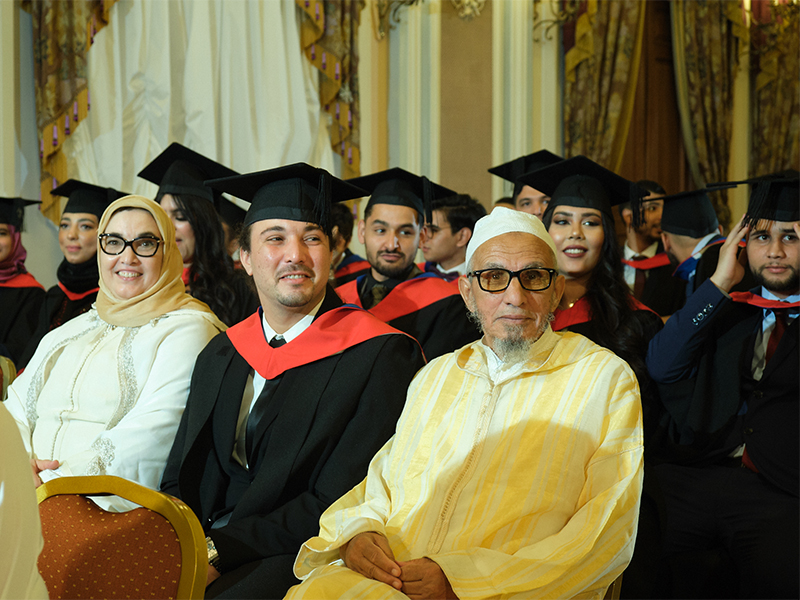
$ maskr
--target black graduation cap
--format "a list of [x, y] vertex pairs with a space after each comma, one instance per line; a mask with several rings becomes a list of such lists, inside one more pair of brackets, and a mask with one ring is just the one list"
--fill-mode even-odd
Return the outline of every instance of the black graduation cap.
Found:
[[0, 223], [13, 226], [20, 232], [24, 221], [24, 210], [26, 206], [42, 203], [37, 200], [28, 200], [18, 197], [12, 198], [0, 197]]
[[515, 201], [522, 188], [525, 184], [518, 180], [524, 174], [533, 171], [541, 169], [564, 160], [563, 158], [547, 150], [541, 150], [531, 154], [517, 158], [509, 162], [488, 169], [488, 172], [498, 176], [514, 184], [514, 188], [512, 199]]
[[[521, 175], [519, 181], [532, 187], [549, 196], [550, 201], [545, 214], [550, 213], [559, 205], [566, 205], [596, 209], [606, 214], [613, 220], [612, 206], [631, 201], [632, 206], [646, 196], [648, 192], [633, 182], [622, 177], [581, 155], [558, 162], [538, 170]], [[641, 222], [641, 208], [633, 211], [635, 227]]]
[[69, 180], [51, 191], [51, 195], [67, 197], [68, 200], [63, 213], [87, 213], [94, 214], [100, 219], [103, 213], [110, 203], [129, 194], [112, 188], [106, 188], [73, 179]]
[[762, 176], [745, 180], [709, 184], [708, 189], [723, 189], [746, 184], [752, 185], [750, 198], [747, 211], [745, 215], [744, 224], [754, 224], [760, 220], [764, 220], [788, 222], [800, 220], [800, 173], [796, 170], [786, 170]]
[[202, 183], [207, 180], [237, 176], [237, 172], [190, 149], [176, 142], [174, 142], [137, 174], [141, 177], [160, 186], [155, 200], [158, 202], [164, 194], [180, 195], [189, 194], [201, 197], [214, 202], [214, 193]]
[[258, 221], [268, 219], [285, 219], [318, 224], [325, 231], [330, 233], [330, 203], [359, 198], [366, 195], [366, 191], [331, 175], [324, 169], [316, 168], [304, 163], [295, 164], [258, 172], [205, 181], [206, 185], [215, 190], [226, 193], [252, 203], [244, 220], [244, 226], [248, 226]]
[[221, 219], [227, 223], [231, 227], [235, 227], [243, 223], [246, 215], [247, 211], [236, 204], [229, 199], [225, 197], [220, 193], [217, 200], [217, 211]]
[[371, 195], [366, 210], [377, 204], [384, 204], [405, 206], [413, 209], [423, 215], [426, 223], [432, 222], [432, 200], [440, 198], [456, 195], [454, 191], [432, 182], [426, 177], [413, 174], [401, 168], [395, 167], [373, 174], [350, 179], [348, 182], [366, 190]]
[[682, 235], [697, 239], [718, 231], [719, 222], [707, 190], [702, 190], [687, 191], [662, 197], [664, 202], [661, 219], [661, 230], [677, 235]]

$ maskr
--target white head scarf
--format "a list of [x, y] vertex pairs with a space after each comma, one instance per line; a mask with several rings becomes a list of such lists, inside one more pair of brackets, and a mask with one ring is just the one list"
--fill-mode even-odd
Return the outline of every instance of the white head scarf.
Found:
[[498, 236], [508, 233], [516, 232], [529, 233], [544, 241], [552, 251], [555, 261], [556, 247], [546, 228], [539, 218], [527, 213], [497, 206], [491, 213], [478, 220], [474, 228], [473, 234], [468, 244], [466, 252], [466, 265], [471, 269], [471, 260], [474, 253], [482, 244]]

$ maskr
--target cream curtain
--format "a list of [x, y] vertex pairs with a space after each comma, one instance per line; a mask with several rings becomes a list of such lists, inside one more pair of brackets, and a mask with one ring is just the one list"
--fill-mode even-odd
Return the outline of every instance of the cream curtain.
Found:
[[299, 10], [292, 0], [169, 0], [120, 0], [111, 10], [111, 24], [98, 33], [88, 57], [90, 109], [86, 120], [64, 144], [70, 177], [153, 197], [156, 187], [136, 177], [136, 173], [170, 143], [176, 141], [244, 173], [302, 161], [333, 171], [334, 166], [328, 131], [328, 119], [320, 111], [317, 73], [303, 56], [299, 35]]

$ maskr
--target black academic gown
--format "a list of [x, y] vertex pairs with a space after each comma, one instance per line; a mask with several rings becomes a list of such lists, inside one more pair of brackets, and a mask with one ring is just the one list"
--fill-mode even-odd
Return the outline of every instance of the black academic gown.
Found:
[[[258, 426], [256, 469], [245, 470], [232, 457], [235, 441], [235, 430], [245, 383], [252, 369], [234, 347], [226, 334], [216, 336], [198, 357], [185, 410], [162, 480], [162, 490], [183, 499], [193, 510], [219, 550], [221, 579], [208, 588], [216, 596], [219, 582], [227, 577], [242, 577], [248, 566], [275, 559], [280, 572], [262, 572], [261, 597], [282, 597], [295, 580], [290, 568], [301, 544], [318, 533], [321, 512], [365, 477], [370, 460], [392, 434], [404, 404], [407, 388], [414, 375], [424, 364], [418, 344], [406, 335], [393, 334], [376, 337], [321, 360], [283, 372], [277, 381], [270, 401], [277, 409]], [[317, 318], [342, 303], [329, 286]], [[211, 526], [232, 507], [228, 524], [217, 528]]]
[[37, 326], [39, 312], [45, 296], [45, 291], [40, 287], [10, 287], [0, 286], [0, 354], [5, 347], [5, 354], [17, 364]]
[[[370, 309], [371, 313], [391, 326], [410, 335], [418, 340], [424, 351], [428, 361], [458, 349], [480, 338], [481, 334], [477, 326], [469, 320], [467, 309], [454, 282], [448, 282], [432, 273], [422, 273], [410, 279], [420, 280], [407, 294], [402, 285], [410, 280], [396, 283], [382, 301]], [[344, 301], [362, 306], [363, 286], [371, 275], [367, 274], [336, 289]], [[409, 301], [409, 295], [420, 305], [412, 310], [402, 310]]]
[[19, 361], [18, 368], [24, 368], [29, 362], [42, 339], [48, 332], [77, 316], [88, 311], [96, 300], [98, 292], [95, 290], [87, 295], [74, 300], [70, 299], [60, 287], [56, 285], [47, 290], [40, 310], [37, 328], [33, 333]]
[[[660, 315], [665, 316], [671, 315], [684, 304], [686, 296], [685, 288], [687, 283], [672, 275], [675, 269], [675, 265], [671, 264], [666, 265], [648, 270], [640, 301]], [[664, 252], [663, 245], [659, 241], [657, 253]]]

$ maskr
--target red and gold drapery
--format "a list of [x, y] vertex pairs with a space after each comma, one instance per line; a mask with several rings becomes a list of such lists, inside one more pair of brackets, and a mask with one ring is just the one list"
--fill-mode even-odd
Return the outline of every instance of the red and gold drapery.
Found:
[[50, 195], [50, 190], [68, 179], [66, 159], [61, 150], [63, 142], [86, 116], [90, 106], [90, 96], [88, 87], [86, 57], [96, 33], [109, 22], [109, 9], [117, 0], [22, 0], [22, 8], [32, 14], [33, 28], [35, 95], [41, 166], [41, 186], [42, 212], [56, 223], [60, 217], [58, 200]]

